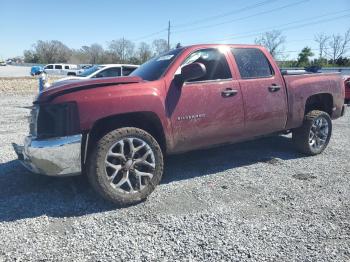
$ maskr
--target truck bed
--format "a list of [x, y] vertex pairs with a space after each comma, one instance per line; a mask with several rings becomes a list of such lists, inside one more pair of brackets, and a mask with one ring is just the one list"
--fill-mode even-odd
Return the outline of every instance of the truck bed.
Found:
[[333, 98], [333, 105], [331, 117], [336, 118], [341, 115], [342, 106], [344, 102], [344, 85], [340, 73], [307, 73], [303, 74], [282, 75], [285, 81], [288, 103], [288, 118], [286, 127], [289, 129], [297, 127], [301, 125], [304, 117], [304, 115], [306, 100], [309, 96], [320, 94], [330, 94]]

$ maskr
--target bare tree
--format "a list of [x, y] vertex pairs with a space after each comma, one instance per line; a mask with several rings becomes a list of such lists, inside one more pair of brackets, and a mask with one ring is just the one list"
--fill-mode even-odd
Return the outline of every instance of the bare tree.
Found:
[[102, 46], [96, 43], [93, 44], [89, 46], [82, 46], [81, 51], [82, 49], [83, 54], [88, 58], [88, 62], [92, 64], [96, 64], [102, 62], [102, 58], [104, 53], [104, 50]]
[[135, 46], [134, 43], [129, 40], [122, 38], [123, 39], [114, 40], [109, 43], [109, 51], [116, 56], [116, 60], [117, 58], [120, 62], [124, 63], [130, 59], [134, 54], [134, 50]]
[[327, 45], [330, 38], [330, 36], [328, 36], [324, 33], [320, 33], [316, 35], [315, 34], [314, 41], [318, 43], [319, 47], [319, 57], [320, 59], [324, 57], [326, 49], [327, 49]]
[[152, 47], [155, 55], [159, 55], [168, 51], [168, 44], [166, 40], [164, 39], [157, 39], [152, 42]]
[[141, 63], [143, 63], [150, 59], [152, 56], [152, 52], [150, 47], [147, 43], [143, 42], [142, 41], [139, 45], [138, 52], [138, 56]]
[[276, 58], [280, 55], [283, 49], [283, 45], [285, 42], [285, 36], [283, 36], [281, 31], [276, 30], [272, 30], [274, 31], [266, 32], [259, 37], [256, 38], [255, 41], [256, 44], [262, 45], [267, 48], [273, 57]]
[[346, 54], [349, 49], [348, 43], [349, 45], [350, 41], [350, 29], [348, 29], [343, 36], [339, 34], [335, 35], [336, 34], [333, 34], [329, 42], [328, 47], [329, 47], [326, 51], [327, 55], [333, 60], [333, 64], [337, 60], [342, 56]]
[[33, 47], [34, 51], [37, 55], [39, 57], [39, 61], [42, 63], [67, 62], [68, 61], [71, 55], [71, 50], [65, 45], [61, 42], [56, 40], [46, 41], [39, 40]]

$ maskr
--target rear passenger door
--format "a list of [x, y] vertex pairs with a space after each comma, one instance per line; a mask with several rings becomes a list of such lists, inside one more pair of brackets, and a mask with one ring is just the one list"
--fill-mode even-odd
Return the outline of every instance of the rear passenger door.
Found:
[[56, 65], [58, 64], [54, 65], [55, 69], [54, 70], [54, 74], [58, 75], [61, 74], [62, 74], [62, 65]]
[[277, 131], [283, 130], [285, 128], [287, 117], [287, 100], [285, 86], [282, 78], [279, 72], [275, 72], [279, 68], [273, 68], [266, 56], [259, 48], [232, 48], [231, 51], [239, 71], [240, 75], [240, 81], [239, 79], [245, 107], [246, 136], [251, 136], [262, 135]]

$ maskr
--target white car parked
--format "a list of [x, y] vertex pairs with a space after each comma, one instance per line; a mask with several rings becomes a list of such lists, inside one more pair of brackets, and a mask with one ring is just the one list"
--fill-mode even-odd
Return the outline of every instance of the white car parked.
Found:
[[68, 80], [77, 80], [93, 78], [112, 77], [127, 76], [137, 68], [139, 67], [138, 65], [124, 64], [107, 64], [103, 65], [96, 65], [84, 71], [78, 75], [76, 76], [71, 76], [60, 79], [54, 82], [58, 82]]

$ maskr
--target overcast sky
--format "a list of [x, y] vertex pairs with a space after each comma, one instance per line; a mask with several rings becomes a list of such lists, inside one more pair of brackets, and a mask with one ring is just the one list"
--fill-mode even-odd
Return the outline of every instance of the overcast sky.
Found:
[[318, 48], [313, 39], [315, 34], [321, 32], [329, 34], [344, 33], [350, 26], [350, 0], [255, 0], [251, 1], [243, 0], [207, 0], [195, 1], [183, 0], [171, 1], [151, 0], [115, 1], [101, 0], [97, 1], [79, 0], [40, 1], [36, 0], [1, 0], [0, 7], [1, 12], [0, 27], [0, 57], [5, 58], [22, 55], [24, 49], [29, 49], [38, 40], [60, 40], [69, 47], [76, 48], [94, 43], [99, 43], [106, 47], [109, 41], [123, 37], [136, 42], [144, 41], [150, 43], [156, 38], [167, 38], [168, 19], [171, 21], [171, 42], [174, 46], [178, 41], [185, 45], [199, 43], [253, 43], [256, 36], [262, 32], [274, 29], [280, 29], [286, 37], [285, 51], [289, 58], [294, 58], [299, 50], [306, 45], [312, 48]]

